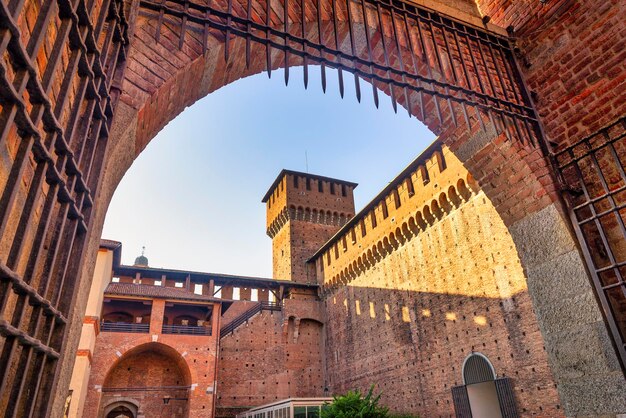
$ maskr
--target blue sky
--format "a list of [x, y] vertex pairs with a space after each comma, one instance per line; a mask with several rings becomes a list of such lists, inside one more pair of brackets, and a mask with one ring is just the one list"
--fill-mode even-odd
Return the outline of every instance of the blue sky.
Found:
[[271, 80], [262, 74], [237, 81], [209, 95], [186, 110], [163, 129], [138, 158], [123, 179], [115, 193], [107, 214], [102, 237], [123, 242], [122, 263], [131, 264], [144, 246], [151, 266], [188, 270], [271, 277], [271, 240], [265, 233], [265, 207], [260, 200], [282, 168], [306, 171], [317, 174], [357, 182], [355, 197], [357, 211], [367, 203], [435, 138], [430, 131], [401, 108], [394, 114], [389, 98], [381, 94], [380, 110], [374, 107], [370, 86], [361, 81], [362, 103], [356, 101], [352, 75], [344, 74], [347, 95], [341, 100], [335, 74], [329, 70], [327, 94], [322, 94], [318, 68], [310, 68], [309, 90], [304, 90], [300, 68], [291, 68], [289, 86], [285, 86], [282, 70], [273, 72]]

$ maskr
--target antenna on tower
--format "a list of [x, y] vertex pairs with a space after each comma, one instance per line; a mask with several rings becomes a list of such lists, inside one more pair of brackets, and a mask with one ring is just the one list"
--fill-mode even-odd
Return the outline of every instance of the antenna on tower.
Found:
[[145, 250], [145, 246], [142, 246], [142, 251], [141, 255], [144, 256]]
[[306, 170], [307, 174], [309, 172], [308, 165], [308, 155], [306, 149], [305, 151], [305, 160]]

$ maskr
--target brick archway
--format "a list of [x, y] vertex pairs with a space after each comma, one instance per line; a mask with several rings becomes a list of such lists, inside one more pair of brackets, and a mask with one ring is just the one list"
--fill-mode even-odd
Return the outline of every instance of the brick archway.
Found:
[[[60, 0], [55, 2], [1, 2], [2, 50], [7, 51], [2, 80], [3, 107], [2, 132], [2, 199], [0, 203], [0, 234], [2, 246], [2, 310], [8, 320], [1, 323], [4, 364], [0, 408], [15, 407], [22, 411], [61, 411], [69, 376], [66, 365], [74, 352], [88, 285], [94, 262], [98, 238], [110, 198], [124, 172], [161, 127], [195, 101], [234, 80], [263, 70], [263, 46], [250, 51], [256, 65], [245, 67], [246, 36], [233, 36], [247, 24], [219, 14], [221, 29], [213, 27], [209, 38], [186, 13], [190, 2], [168, 1], [184, 8], [172, 14], [146, 0], [97, 2]], [[488, 98], [478, 99], [468, 92], [454, 96], [463, 59], [448, 57], [457, 64], [436, 64], [436, 52], [424, 68], [427, 86], [441, 103], [427, 102], [423, 115], [415, 97], [407, 107], [446, 143], [471, 172], [509, 228], [528, 277], [529, 287], [552, 366], [568, 411], [584, 410], [585, 395], [607, 385], [623, 394], [623, 380], [590, 287], [582, 261], [560, 205], [554, 180], [540, 147], [516, 137], [515, 117], [497, 122], [500, 115], [521, 112], [529, 104], [522, 91], [506, 82]], [[544, 97], [537, 110], [551, 140], [566, 144], [591, 133], [626, 112], [626, 101], [610, 93], [624, 85], [625, 71], [617, 53], [595, 79], [579, 66], [568, 72], [573, 56], [555, 64], [545, 57], [545, 49], [562, 54], [568, 49], [575, 50], [590, 32], [572, 28], [590, 26], [587, 17], [622, 28], [614, 13], [593, 3], [579, 5], [566, 15], [572, 1], [562, 0], [545, 9], [536, 9], [532, 2], [458, 1], [450, 9], [449, 2], [432, 2], [432, 6], [480, 29], [482, 12], [501, 27], [523, 28], [519, 33], [526, 58], [540, 62], [533, 68], [529, 61], [525, 74]], [[377, 71], [377, 87], [392, 94], [402, 106], [407, 75], [400, 71], [400, 55], [382, 50], [395, 48], [389, 8], [382, 36], [372, 33], [378, 45], [372, 61], [383, 62]], [[343, 51], [333, 59], [327, 49], [323, 59], [367, 73], [368, 62], [357, 64], [350, 56], [350, 26], [340, 12], [337, 20], [320, 19], [321, 32], [328, 34], [327, 44]], [[586, 90], [576, 97], [565, 87], [542, 87], [543, 71], [557, 73], [554, 83], [570, 84], [558, 74], [571, 74], [576, 88], [604, 77], [609, 80], [593, 97], [597, 106], [587, 114], [581, 103], [592, 94]], [[603, 55], [604, 47], [621, 43], [616, 30], [595, 43], [591, 39], [583, 57], [590, 62]], [[518, 67], [483, 64], [475, 68], [487, 69], [502, 82]], [[497, 121], [484, 114], [485, 131], [472, 112], [472, 103], [482, 102]], [[276, 34], [270, 67], [284, 66], [284, 51], [279, 50], [280, 34]], [[284, 24], [280, 12], [287, 0], [271, 2], [276, 14], [270, 22], [277, 28]], [[241, 16], [246, 14], [241, 3], [215, 2]], [[444, 44], [452, 41], [452, 31], [429, 48], [454, 51]], [[297, 30], [297, 1], [290, 0], [290, 21]], [[524, 105], [503, 103], [504, 95], [519, 95]], [[389, 3], [368, 2], [372, 17]], [[573, 310], [562, 294], [582, 302], [583, 309]], [[547, 25], [564, 16], [571, 20], [569, 25]], [[41, 388], [26, 395], [20, 390], [25, 384]], [[463, 110], [467, 105], [471, 127], [465, 126]], [[588, 346], [585, 352], [572, 352], [571, 346]], [[45, 405], [49, 393], [55, 393], [54, 404]], [[579, 383], [577, 373], [593, 377]], [[560, 30], [566, 34], [553, 46]], [[358, 38], [357, 52], [366, 49]], [[223, 62], [228, 43], [228, 63]], [[615, 0], [612, 7], [625, 8]], [[283, 43], [298, 43], [285, 37]]]

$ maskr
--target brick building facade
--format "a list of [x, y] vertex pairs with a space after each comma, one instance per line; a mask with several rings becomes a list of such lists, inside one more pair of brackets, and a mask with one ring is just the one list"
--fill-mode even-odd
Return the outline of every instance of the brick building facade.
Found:
[[[342, 74], [353, 73], [362, 87], [368, 82], [374, 94], [385, 93], [431, 129], [471, 174], [479, 189], [471, 200], [484, 194], [503, 223], [491, 226], [501, 240], [510, 239], [525, 278], [512, 280], [515, 302], [493, 321], [531, 321], [520, 309], [530, 301], [562, 408], [568, 416], [613, 416], [624, 412], [626, 348], [625, 203], [626, 59], [626, 3], [618, 0], [452, 0], [378, 1], [336, 2], [298, 1], [120, 0], [0, 1], [1, 70], [0, 75], [0, 334], [0, 411], [19, 416], [62, 416], [81, 335], [108, 203], [125, 172], [158, 131], [193, 102], [244, 76], [296, 65], [342, 68]], [[398, 232], [395, 227], [355, 260], [338, 253], [334, 271], [320, 273], [311, 265], [305, 274], [325, 280], [321, 296], [333, 294], [346, 303], [350, 326], [336, 325], [338, 334], [364, 329], [356, 304], [367, 295], [343, 295], [357, 284], [385, 289], [386, 283], [402, 282], [404, 268], [386, 264], [404, 252], [414, 267], [422, 263], [415, 254], [434, 234], [446, 222], [464, 225], [455, 215], [471, 205], [471, 201], [430, 225], [442, 203], [420, 209], [420, 216], [429, 226], [422, 233], [417, 211]], [[447, 329], [469, 319], [474, 312], [433, 305], [425, 309], [461, 316], [433, 325]], [[511, 370], [526, 377], [524, 353], [508, 353], [512, 363], [495, 367], [514, 380]], [[345, 236], [331, 251], [352, 253], [352, 236]], [[426, 331], [411, 330], [411, 338], [443, 345]], [[468, 360], [466, 365], [490, 372], [482, 357]], [[446, 372], [432, 371], [436, 392], [441, 389]], [[399, 302], [411, 309], [415, 301], [409, 289]], [[431, 356], [414, 360], [432, 368], [439, 364]], [[540, 350], [527, 348], [534, 361], [541, 365]], [[445, 289], [461, 289], [461, 283], [446, 279]], [[455, 386], [454, 399], [461, 402], [464, 392]], [[502, 277], [495, 273], [492, 279], [500, 292]], [[497, 390], [506, 390], [511, 381], [498, 381]], [[460, 352], [448, 349], [458, 365]], [[485, 252], [497, 259], [497, 251], [489, 247]], [[467, 382], [483, 375], [469, 372]], [[371, 273], [384, 270], [384, 281]], [[372, 347], [362, 347], [373, 361]], [[406, 339], [402, 326], [392, 328]], [[442, 414], [446, 406], [431, 406]]]
[[[395, 411], [447, 417], [460, 413], [463, 405], [452, 389], [462, 387], [476, 417], [481, 406], [464, 374], [464, 361], [478, 355], [487, 360], [495, 374], [490, 380], [495, 394], [495, 379], [506, 383], [506, 390], [516, 400], [511, 410], [522, 416], [564, 416], [563, 410], [528, 291], [525, 273], [502, 219], [466, 169], [448, 149], [436, 141], [363, 209], [355, 214], [352, 192], [356, 184], [284, 169], [263, 199], [267, 208], [267, 233], [273, 239], [274, 280], [237, 277], [119, 265], [119, 245], [102, 242], [102, 279], [94, 278], [90, 298], [101, 303], [101, 310], [86, 317], [75, 370], [71, 416], [102, 416], [113, 407], [138, 408], [139, 416], [152, 416], [149, 407], [168, 397], [171, 416], [229, 416], [246, 409], [286, 398], [328, 396], [356, 388], [366, 390], [374, 383], [382, 393], [381, 401]], [[498, 410], [503, 396], [499, 391], [487, 408]], [[199, 333], [196, 326], [198, 319], [211, 325], [209, 333]]]

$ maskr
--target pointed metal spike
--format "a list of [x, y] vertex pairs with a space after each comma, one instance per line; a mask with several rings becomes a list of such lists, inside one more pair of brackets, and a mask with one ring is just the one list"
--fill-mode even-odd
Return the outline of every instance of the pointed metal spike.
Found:
[[389, 84], [390, 90], [390, 94], [392, 105], [395, 114], [396, 113], [397, 115], [397, 103], [394, 90], [393, 85]]
[[374, 83], [372, 82], [373, 95], [374, 99], [375, 106], [378, 110], [379, 106], [379, 98], [378, 91]]
[[451, 114], [451, 118], [453, 123], [455, 127], [458, 127], [458, 124], [455, 113], [452, 103], [452, 102], [448, 97], [447, 101], [449, 109]]
[[510, 142], [512, 139], [511, 133], [509, 130], [509, 126], [507, 122], [507, 119], [504, 113], [500, 113], [500, 117], [502, 120], [504, 131], [507, 138]]
[[475, 112], [478, 120], [481, 127], [482, 131], [486, 133], [487, 131], [484, 121], [483, 121], [481, 113], [478, 107], [475, 107]]
[[271, 64], [271, 47], [268, 42], [268, 44], [266, 46], [266, 70], [268, 74], [268, 77], [271, 78], [272, 67]]
[[491, 110], [488, 110], [487, 112], [489, 117], [490, 123], [493, 125], [497, 135], [498, 134], [500, 133], [498, 126], [495, 121], [492, 113]]
[[405, 100], [405, 104], [409, 117], [411, 117], [411, 105], [410, 96], [407, 90], [406, 86], [404, 87], [403, 88], [404, 96]]
[[462, 110], [465, 122], [467, 126], [468, 130], [472, 131], [471, 130], [471, 125], [467, 110], [465, 103], [466, 102], [462, 102], [461, 105]]
[[355, 86], [357, 100], [360, 104], [361, 101], [361, 94], [360, 83], [358, 75], [356, 73], [354, 74]]
[[322, 87], [324, 94], [326, 91], [326, 75], [325, 66], [323, 63], [321, 66], [321, 77]]
[[245, 59], [245, 61], [246, 69], [249, 69], [250, 63], [250, 39], [248, 36], [246, 39]]
[[344, 96], [344, 85], [342, 69], [340, 68], [338, 68], [338, 72], [339, 88], [341, 98], [345, 97]]
[[[289, 78], [289, 66], [287, 62], [286, 60], [285, 64], [284, 76], [285, 84], [287, 86], [288, 86]], [[285, 58], [287, 61], [288, 57], [285, 57]]]
[[307, 55], [304, 55], [303, 59], [304, 67], [303, 75], [304, 79], [304, 88], [307, 89], [308, 85], [308, 60]]
[[432, 96], [432, 98], [434, 102], [436, 110], [436, 113], [440, 124], [443, 124], [443, 118], [441, 112], [440, 106], [438, 100], [438, 96], [434, 95], [436, 96]]

